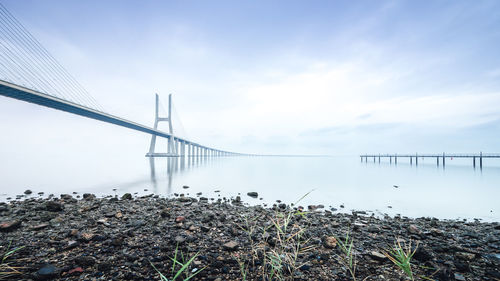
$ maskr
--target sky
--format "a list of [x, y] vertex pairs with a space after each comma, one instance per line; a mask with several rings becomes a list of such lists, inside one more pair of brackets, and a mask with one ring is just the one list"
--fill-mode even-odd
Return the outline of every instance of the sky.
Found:
[[[173, 132], [205, 145], [238, 152], [289, 154], [334, 154], [433, 152], [500, 152], [500, 1], [134, 1], [0, 0], [73, 76], [85, 87], [107, 112], [144, 124], [152, 126], [154, 113], [154, 93], [158, 93], [164, 106], [168, 101], [168, 94], [172, 92], [177, 119]], [[123, 128], [113, 128], [53, 110], [0, 97], [0, 130], [6, 134], [0, 140], [1, 147], [21, 147], [33, 152], [44, 143], [61, 141], [91, 148], [107, 141], [94, 136], [101, 134], [120, 135]], [[149, 136], [131, 132], [133, 140], [122, 139], [124, 144], [132, 146], [147, 146]], [[113, 136], [109, 136], [107, 145], [112, 147]]]

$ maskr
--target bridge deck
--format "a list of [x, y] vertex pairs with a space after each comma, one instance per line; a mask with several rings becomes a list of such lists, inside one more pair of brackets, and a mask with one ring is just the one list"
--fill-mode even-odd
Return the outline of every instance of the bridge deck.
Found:
[[169, 134], [135, 122], [128, 120], [103, 112], [68, 101], [52, 96], [17, 85], [1, 80], [0, 81], [0, 95], [40, 105], [67, 112], [105, 122], [128, 128], [161, 137], [169, 138], [186, 143], [186, 144], [198, 146], [204, 148], [209, 148], [193, 142], [173, 136]]

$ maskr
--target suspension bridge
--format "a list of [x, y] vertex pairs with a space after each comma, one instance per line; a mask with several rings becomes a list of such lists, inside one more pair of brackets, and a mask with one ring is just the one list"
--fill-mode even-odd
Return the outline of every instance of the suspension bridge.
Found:
[[[150, 147], [146, 155], [148, 157], [194, 157], [250, 155], [223, 150], [200, 144], [175, 135], [172, 121], [172, 97], [170, 93], [169, 97], [168, 110], [166, 116], [160, 116], [159, 109], [159, 95], [155, 94], [155, 118], [153, 127], [146, 126], [108, 113], [97, 101], [43, 46], [0, 2], [0, 95], [11, 98], [55, 109], [138, 131], [151, 135]], [[165, 138], [169, 141], [165, 152], [156, 152], [156, 137]], [[158, 122], [168, 122], [169, 131], [165, 132], [158, 129]]]

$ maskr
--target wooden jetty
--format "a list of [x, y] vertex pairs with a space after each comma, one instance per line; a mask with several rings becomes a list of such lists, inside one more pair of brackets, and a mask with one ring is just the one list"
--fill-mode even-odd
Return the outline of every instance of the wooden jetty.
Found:
[[389, 158], [389, 162], [392, 164], [393, 160], [396, 165], [399, 158], [404, 158], [408, 159], [411, 166], [415, 160], [415, 165], [418, 165], [418, 160], [428, 158], [435, 158], [437, 166], [441, 165], [440, 164], [440, 158], [443, 168], [446, 164], [446, 159], [461, 158], [468, 158], [472, 159], [472, 164], [475, 169], [476, 165], [476, 162], [479, 161], [479, 166], [482, 170], [483, 164], [483, 158], [500, 158], [500, 153], [462, 153], [464, 154], [451, 153], [447, 154], [443, 152], [442, 154], [420, 154], [416, 153], [412, 155], [412, 154], [370, 154], [360, 155], [361, 161], [367, 162], [373, 158], [373, 162], [375, 163], [377, 158], [378, 160], [379, 164], [382, 158]]

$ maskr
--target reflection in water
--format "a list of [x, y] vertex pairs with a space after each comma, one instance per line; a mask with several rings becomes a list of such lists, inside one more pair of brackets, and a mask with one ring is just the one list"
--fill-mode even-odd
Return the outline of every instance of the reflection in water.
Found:
[[[150, 180], [155, 194], [162, 194], [162, 186], [163, 181], [157, 178], [163, 179], [165, 175], [166, 183], [166, 194], [172, 194], [172, 187], [173, 177], [176, 175], [213, 162], [215, 157], [198, 157], [149, 157], [150, 173]], [[161, 167], [159, 175], [157, 175], [156, 170], [156, 163]], [[163, 167], [166, 163], [166, 167], [164, 170]], [[166, 173], [162, 172], [165, 171]]]

